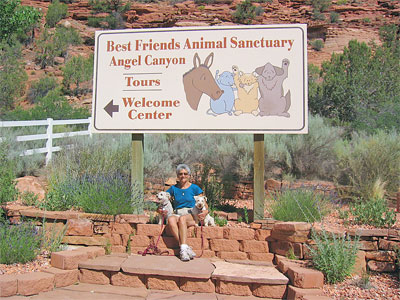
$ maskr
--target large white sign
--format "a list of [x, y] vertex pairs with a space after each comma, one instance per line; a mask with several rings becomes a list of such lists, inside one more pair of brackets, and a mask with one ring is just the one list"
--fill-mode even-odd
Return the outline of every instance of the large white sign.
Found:
[[94, 81], [93, 90], [93, 130], [100, 132], [130, 132], [134, 133], [161, 132], [258, 133], [307, 133], [307, 29], [305, 24], [293, 24], [289, 25], [267, 25], [220, 27], [202, 27], [134, 30], [104, 31], [96, 32]]

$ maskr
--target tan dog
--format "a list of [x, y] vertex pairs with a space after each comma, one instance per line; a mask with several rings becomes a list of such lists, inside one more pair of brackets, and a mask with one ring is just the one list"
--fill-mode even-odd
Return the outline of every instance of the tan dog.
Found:
[[[207, 198], [204, 196], [194, 196], [195, 202], [196, 202], [195, 206], [192, 210], [192, 215], [197, 225], [199, 222], [198, 214], [199, 214], [203, 211], [207, 210], [206, 204]], [[204, 226], [215, 226], [215, 223], [214, 218], [207, 214], [204, 220]]]

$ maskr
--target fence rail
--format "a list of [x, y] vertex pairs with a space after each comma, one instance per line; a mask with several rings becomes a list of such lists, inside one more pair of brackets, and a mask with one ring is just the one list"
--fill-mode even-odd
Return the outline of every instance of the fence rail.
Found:
[[[41, 126], [47, 126], [47, 130], [45, 134], [28, 135], [18, 136], [16, 137], [16, 141], [20, 142], [27, 141], [46, 140], [46, 147], [25, 150], [19, 155], [22, 156], [32, 155], [38, 153], [46, 153], [46, 166], [52, 158], [52, 153], [60, 151], [62, 148], [59, 146], [53, 146], [53, 140], [63, 138], [88, 135], [91, 136], [91, 119], [90, 117], [87, 119], [57, 120], [50, 118], [46, 120], [20, 121], [0, 121], [0, 128], [20, 127]], [[61, 125], [75, 125], [77, 124], [88, 124], [88, 129], [81, 131], [76, 131], [57, 133], [53, 133], [54, 126]], [[2, 139], [0, 136], [0, 143]], [[70, 144], [65, 147], [71, 146]]]

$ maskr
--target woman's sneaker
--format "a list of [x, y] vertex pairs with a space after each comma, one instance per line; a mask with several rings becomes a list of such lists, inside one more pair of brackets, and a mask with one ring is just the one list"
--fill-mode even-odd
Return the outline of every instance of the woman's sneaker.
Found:
[[190, 261], [191, 258], [190, 257], [188, 250], [188, 248], [182, 248], [180, 251], [180, 259], [183, 261]]
[[192, 259], [195, 257], [196, 257], [196, 253], [193, 251], [192, 247], [188, 246], [187, 251], [191, 260]]

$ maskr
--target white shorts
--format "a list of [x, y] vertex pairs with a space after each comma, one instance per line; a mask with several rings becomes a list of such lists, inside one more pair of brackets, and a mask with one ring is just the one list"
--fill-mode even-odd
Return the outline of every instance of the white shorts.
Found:
[[178, 217], [190, 214], [192, 214], [192, 208], [187, 208], [187, 207], [185, 208], [175, 209], [173, 214], [166, 219], [168, 225], [168, 219], [173, 216]]

